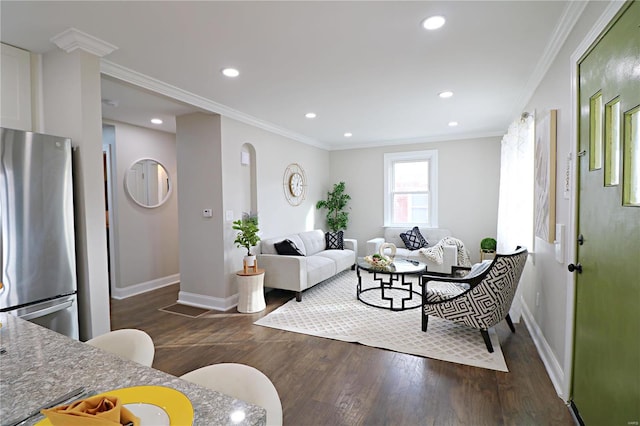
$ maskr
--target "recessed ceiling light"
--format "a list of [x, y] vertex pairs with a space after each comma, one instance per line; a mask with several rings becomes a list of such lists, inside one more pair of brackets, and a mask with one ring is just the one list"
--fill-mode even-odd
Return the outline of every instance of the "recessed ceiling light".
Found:
[[422, 25], [425, 29], [430, 30], [434, 30], [442, 27], [445, 23], [445, 18], [441, 16], [433, 16], [426, 19], [422, 22]]
[[310, 112], [305, 114], [305, 117], [308, 118], [313, 119], [311, 118], [316, 118], [316, 114], [312, 112]]
[[440, 93], [437, 95], [441, 98], [446, 99], [444, 98], [449, 98], [453, 96], [453, 92], [449, 91], [444, 91]]
[[344, 132], [344, 137], [349, 138], [353, 136], [352, 133], [348, 132], [346, 132], [345, 134]]
[[448, 123], [448, 126], [453, 127], [459, 126], [457, 125], [460, 124], [456, 121], [452, 121]]
[[231, 68], [225, 68], [221, 70], [222, 74], [228, 77], [235, 77], [239, 76], [239, 72], [237, 69]]
[[151, 121], [151, 123], [156, 124], [158, 125], [163, 123], [163, 120], [162, 120], [158, 118], [153, 118], [149, 121]]

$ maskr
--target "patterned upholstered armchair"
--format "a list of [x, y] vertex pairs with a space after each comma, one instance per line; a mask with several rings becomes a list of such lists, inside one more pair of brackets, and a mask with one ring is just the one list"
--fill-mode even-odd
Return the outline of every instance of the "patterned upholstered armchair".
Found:
[[516, 332], [509, 315], [509, 310], [527, 258], [527, 250], [523, 247], [518, 247], [515, 252], [508, 254], [499, 254], [491, 261], [486, 261], [473, 267], [469, 274], [463, 278], [422, 275], [422, 331], [427, 332], [428, 316], [432, 315], [479, 329], [489, 352], [494, 352], [487, 330], [505, 318], [512, 332]]

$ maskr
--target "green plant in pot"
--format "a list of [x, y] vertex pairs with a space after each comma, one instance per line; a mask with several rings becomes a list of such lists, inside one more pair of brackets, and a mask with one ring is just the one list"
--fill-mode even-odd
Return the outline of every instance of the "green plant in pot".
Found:
[[252, 266], [256, 256], [250, 250], [260, 241], [257, 215], [244, 213], [242, 218], [233, 222], [232, 228], [238, 231], [234, 242], [238, 248], [244, 248], [247, 252], [245, 259], [248, 265]]
[[493, 238], [489, 237], [482, 239], [480, 245], [481, 251], [487, 253], [494, 253], [496, 250], [497, 245], [497, 241]]
[[316, 209], [327, 209], [327, 225], [332, 232], [336, 232], [347, 228], [349, 212], [345, 211], [348, 201], [352, 198], [347, 194], [345, 192], [345, 182], [340, 182], [333, 185], [333, 190], [328, 192], [327, 193], [327, 199], [318, 201], [316, 205]]

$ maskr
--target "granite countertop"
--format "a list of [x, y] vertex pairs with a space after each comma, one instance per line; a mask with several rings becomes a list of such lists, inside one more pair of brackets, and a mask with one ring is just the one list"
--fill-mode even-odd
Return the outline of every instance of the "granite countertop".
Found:
[[[81, 386], [99, 393], [119, 388], [146, 385], [166, 386], [178, 390], [188, 397], [194, 408], [194, 425], [265, 425], [266, 411], [262, 408], [183, 380], [160, 371], [118, 357], [102, 350], [64, 336], [40, 326], [0, 312], [0, 346], [8, 351], [0, 356], [0, 423], [6, 423], [13, 419], [22, 417], [44, 403]], [[239, 411], [246, 413], [243, 421], [232, 421], [230, 415]], [[43, 418], [38, 416], [24, 425], [32, 425]]]

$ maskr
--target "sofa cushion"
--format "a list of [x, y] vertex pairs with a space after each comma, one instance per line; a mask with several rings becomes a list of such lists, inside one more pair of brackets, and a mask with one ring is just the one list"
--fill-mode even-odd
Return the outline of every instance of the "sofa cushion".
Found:
[[417, 249], [428, 247], [428, 242], [423, 236], [417, 226], [414, 226], [412, 229], [400, 234], [400, 236], [404, 243], [406, 248], [410, 250], [419, 250]]
[[336, 272], [340, 272], [351, 267], [355, 262], [355, 255], [353, 251], [348, 249], [342, 250], [326, 250], [315, 255], [323, 257], [330, 259], [334, 261], [336, 265]]
[[342, 230], [335, 232], [328, 232], [325, 234], [326, 250], [344, 250], [344, 234]]
[[274, 246], [278, 254], [283, 255], [288, 255], [305, 256], [298, 248], [295, 243], [288, 239], [284, 240], [274, 244]]
[[298, 234], [293, 234], [291, 235], [278, 237], [265, 239], [261, 240], [259, 244], [260, 253], [263, 254], [278, 254], [274, 244], [280, 242], [286, 239], [292, 241], [300, 251], [304, 257], [307, 253], [304, 244]]
[[305, 252], [306, 256], [311, 256], [321, 251], [325, 250], [326, 245], [324, 231], [317, 229], [319, 230], [308, 231], [302, 232], [298, 234], [305, 247]]
[[332, 259], [322, 256], [309, 256], [305, 258], [307, 269], [307, 288], [333, 276], [337, 271], [336, 264]]

